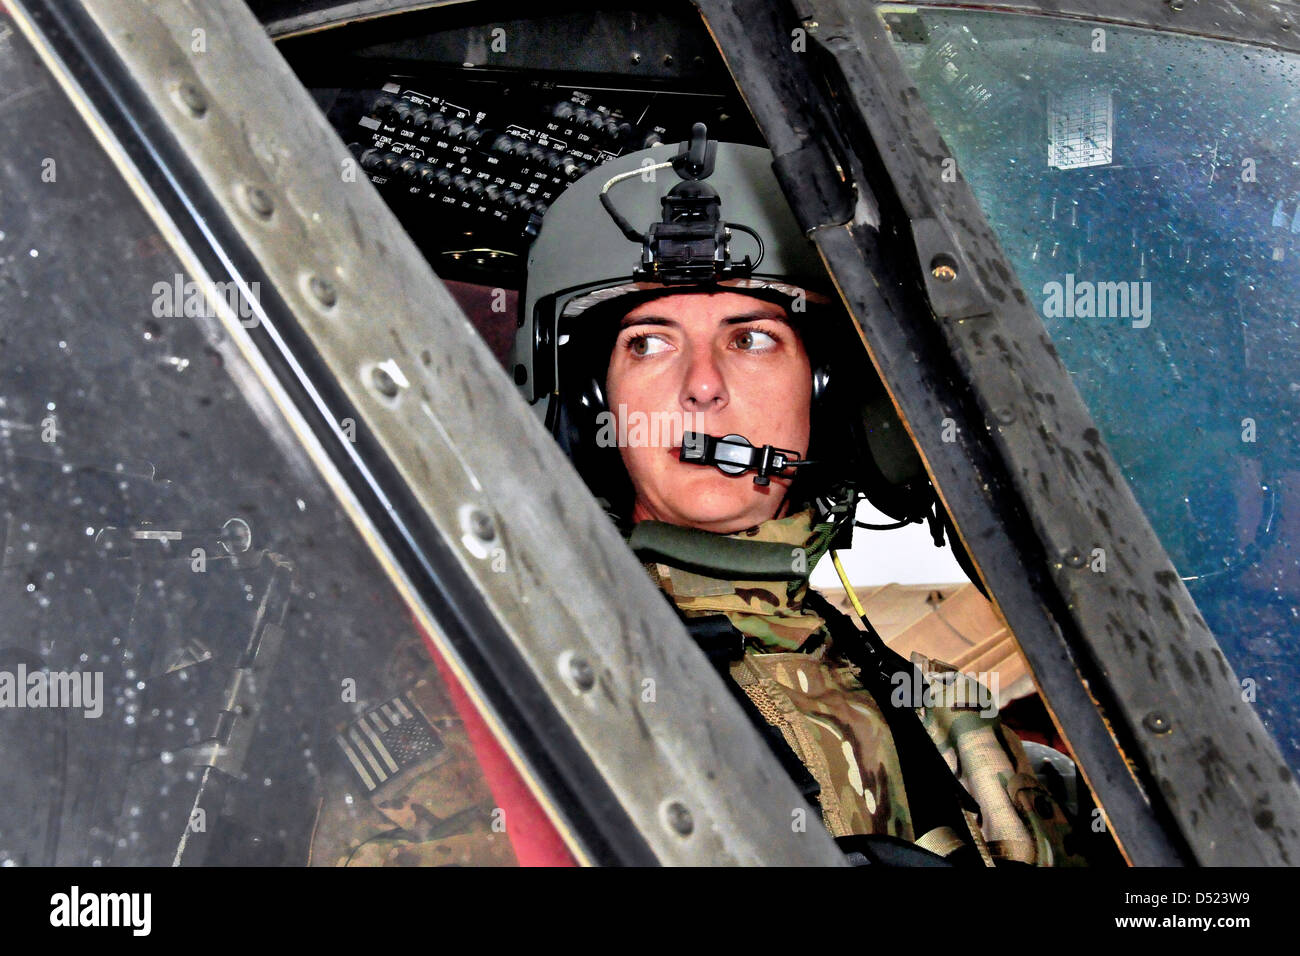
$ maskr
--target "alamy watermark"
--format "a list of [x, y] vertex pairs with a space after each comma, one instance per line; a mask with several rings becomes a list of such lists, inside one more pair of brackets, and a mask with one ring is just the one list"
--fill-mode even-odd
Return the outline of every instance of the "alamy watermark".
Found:
[[81, 891], [79, 886], [73, 885], [68, 893], [56, 893], [51, 896], [50, 925], [54, 927], [113, 927], [130, 928], [134, 936], [148, 936], [151, 931], [151, 892], [98, 893]]
[[56, 671], [36, 670], [29, 672], [25, 664], [19, 663], [15, 671], [0, 670], [0, 708], [59, 708], [82, 709], [86, 718], [99, 718], [103, 712], [103, 672]]
[[992, 718], [998, 715], [998, 693], [1000, 682], [998, 671], [969, 674], [955, 671], [938, 672], [931, 675], [929, 680], [923, 680], [920, 669], [915, 668], [891, 674], [890, 682], [893, 687], [890, 700], [892, 705], [899, 708], [942, 707], [978, 709], [981, 717]]
[[1151, 281], [1108, 282], [1076, 281], [1073, 273], [1066, 273], [1065, 282], [1049, 281], [1043, 285], [1043, 315], [1047, 318], [1131, 318], [1133, 328], [1145, 328], [1150, 325], [1152, 298]]
[[626, 405], [620, 403], [617, 415], [608, 410], [598, 413], [596, 443], [598, 447], [653, 447], [676, 448], [684, 444], [684, 434], [704, 432], [703, 413], [668, 411], [647, 412], [636, 410], [629, 412]]
[[224, 302], [245, 328], [257, 327], [259, 321], [255, 304], [260, 303], [260, 284], [257, 280], [247, 283], [247, 295], [241, 283], [221, 281], [203, 283], [185, 279], [181, 273], [173, 274], [172, 281], [157, 281], [152, 288], [153, 296], [152, 315], [157, 318], [197, 317], [218, 318], [216, 302]]

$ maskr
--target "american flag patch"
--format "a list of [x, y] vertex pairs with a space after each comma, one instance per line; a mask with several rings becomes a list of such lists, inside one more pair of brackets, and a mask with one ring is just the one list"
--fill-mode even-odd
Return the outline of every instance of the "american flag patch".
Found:
[[371, 709], [350, 724], [334, 739], [368, 792], [373, 792], [386, 782], [409, 768], [426, 763], [445, 751], [445, 744], [407, 695], [404, 693]]

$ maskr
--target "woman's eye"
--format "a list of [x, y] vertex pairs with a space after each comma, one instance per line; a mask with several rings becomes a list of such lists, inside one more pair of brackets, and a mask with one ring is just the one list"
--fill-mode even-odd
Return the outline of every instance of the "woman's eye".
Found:
[[735, 340], [739, 349], [746, 351], [763, 351], [773, 347], [776, 343], [775, 336], [757, 329], [748, 329], [739, 333]]
[[[668, 346], [659, 336], [650, 334], [642, 334], [631, 337], [626, 344], [626, 348], [638, 357], [656, 354], [665, 350]], [[657, 342], [657, 347], [653, 344]]]

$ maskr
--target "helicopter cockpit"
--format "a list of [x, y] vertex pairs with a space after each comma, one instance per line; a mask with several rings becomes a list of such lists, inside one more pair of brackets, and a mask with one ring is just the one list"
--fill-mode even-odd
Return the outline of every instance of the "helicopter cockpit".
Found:
[[[734, 703], [624, 541], [567, 430], [574, 411], [557, 398], [571, 348], [559, 312], [597, 272], [542, 294], [533, 269], [583, 217], [549, 215], [582, 194], [599, 228], [623, 233], [629, 283], [635, 262], [761, 271], [765, 236], [712, 163], [748, 170], [824, 278], [843, 443], [862, 501], [812, 584], [897, 650], [1008, 675], [998, 708], [1077, 834], [1071, 847], [1094, 866], [1276, 861], [1296, 839], [1297, 702], [1282, 691], [1297, 634], [1293, 341], [1294, 184], [1286, 171], [1297, 52], [1253, 22], [1159, 31], [1136, 15], [972, 10], [965, 4], [821, 3], [498, 4], [222, 2], [218, 11], [25, 1], [0, 14], [0, 90], [0, 119], [34, 134], [6, 139], [0, 171], [0, 310], [8, 317], [0, 370], [0, 756], [0, 864], [170, 865], [846, 863], [842, 845], [788, 822], [809, 803], [786, 757]], [[707, 434], [680, 459], [765, 479], [801, 465], [799, 452]], [[905, 534], [948, 562], [933, 578], [862, 580], [853, 559], [891, 553]], [[1247, 126], [1247, 73], [1276, 104]]]

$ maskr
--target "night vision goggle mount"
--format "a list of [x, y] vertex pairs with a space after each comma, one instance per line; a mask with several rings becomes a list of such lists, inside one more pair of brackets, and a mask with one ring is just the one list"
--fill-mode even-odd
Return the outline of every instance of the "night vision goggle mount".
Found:
[[[713, 171], [717, 142], [708, 138], [706, 124], [695, 123], [689, 141], [682, 143], [678, 155], [668, 162], [626, 172], [612, 178], [604, 186], [599, 197], [602, 205], [626, 237], [642, 246], [641, 258], [633, 273], [634, 280], [658, 282], [664, 284], [700, 284], [727, 278], [747, 276], [757, 268], [764, 258], [764, 242], [756, 231], [742, 224], [725, 222], [721, 217], [721, 199], [716, 191], [704, 181]], [[614, 206], [608, 192], [614, 185], [636, 176], [642, 176], [670, 166], [682, 179], [661, 200], [662, 218], [643, 233], [633, 228]], [[758, 247], [758, 256], [753, 262], [747, 254], [740, 262], [733, 262], [730, 247], [733, 229], [744, 232], [754, 239]]]

